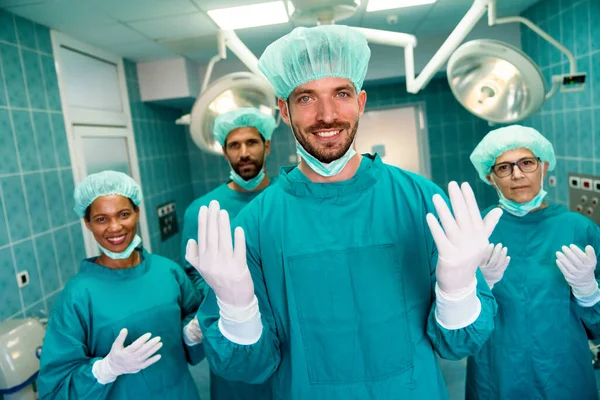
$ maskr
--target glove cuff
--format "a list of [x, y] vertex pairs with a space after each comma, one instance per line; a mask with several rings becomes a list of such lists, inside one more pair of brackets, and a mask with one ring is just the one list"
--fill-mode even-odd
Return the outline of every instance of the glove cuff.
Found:
[[230, 321], [235, 322], [245, 322], [249, 320], [257, 314], [259, 310], [257, 297], [253, 295], [253, 298], [248, 306], [242, 307], [232, 306], [228, 304], [223, 302], [217, 297], [217, 303], [220, 310], [220, 316]]
[[481, 313], [481, 303], [477, 295], [476, 284], [476, 280], [474, 280], [474, 284], [470, 285], [469, 292], [463, 294], [459, 297], [446, 295], [437, 284], [435, 289], [436, 293], [436, 306], [435, 313], [436, 319], [439, 325], [446, 329], [451, 330], [461, 329], [475, 322]]
[[574, 296], [578, 300], [582, 300], [585, 302], [588, 298], [592, 297], [597, 293], [599, 289], [598, 283], [595, 279], [589, 284], [582, 287], [572, 287], [572, 292]]
[[[193, 322], [193, 319], [192, 321], [185, 325], [183, 329], [183, 339], [185, 344], [190, 347], [197, 345], [201, 343], [202, 343], [202, 335], [201, 330], [200, 333], [200, 340], [193, 339], [194, 336], [198, 336], [191, 332], [189, 331], [196, 330], [196, 327], [197, 326], [192, 326]], [[197, 329], [200, 330], [199, 326]]]
[[109, 362], [104, 358], [97, 361], [93, 363], [92, 369], [92, 373], [99, 383], [103, 385], [114, 382], [118, 376], [118, 374], [114, 373], [110, 367]]
[[225, 338], [234, 343], [240, 345], [252, 345], [259, 341], [262, 334], [263, 327], [261, 319], [260, 312], [257, 311], [255, 315], [245, 322], [237, 322], [229, 320], [221, 316], [218, 322], [218, 326], [220, 331]]

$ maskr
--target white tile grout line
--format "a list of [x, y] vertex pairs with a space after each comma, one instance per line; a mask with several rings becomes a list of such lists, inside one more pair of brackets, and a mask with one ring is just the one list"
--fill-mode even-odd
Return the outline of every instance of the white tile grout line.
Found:
[[24, 171], [21, 173], [14, 173], [0, 174], [0, 179], [13, 177], [21, 175], [30, 175], [40, 173], [55, 172], [59, 172], [68, 170], [72, 170], [71, 169], [70, 165], [69, 167], [61, 167], [45, 169], [42, 169], [30, 171]]
[[[2, 201], [2, 208], [5, 218], [5, 223], [9, 242], [12, 242], [12, 235], [11, 235], [7, 212], [6, 211], [6, 206], [3, 193], [1, 182], [0, 183], [0, 198]], [[6, 80], [2, 65], [3, 65], [1, 54], [0, 55], [0, 78], [2, 78], [3, 83], [6, 89], [6, 99], [8, 105], [9, 103], [8, 88], [6, 84]], [[13, 269], [15, 274], [15, 281], [18, 273], [16, 263], [16, 259], [12, 245], [11, 247], [11, 257], [13, 265]], [[16, 139], [14, 132], [14, 126], [11, 113], [7, 113], [9, 114], [9, 119], [12, 131], [13, 131], [13, 140], [15, 147], [17, 146]], [[24, 304], [23, 295], [21, 289], [18, 289], [19, 296], [21, 307], [21, 311], [25, 310], [24, 309]], [[14, 27], [14, 16], [13, 19], [12, 17]], [[21, 169], [20, 166], [20, 161], [19, 164], [19, 169]]]
[[[10, 245], [11, 260], [13, 265], [14, 278], [16, 282], [18, 272], [15, 254], [14, 252], [14, 248]], [[5, 203], [3, 193], [2, 186], [0, 183], [0, 199], [2, 202], [2, 210], [5, 216], [7, 216]], [[9, 241], [10, 243], [12, 240], [11, 234], [10, 232], [8, 219], [9, 218], [5, 217], [5, 225]], [[21, 307], [21, 311], [25, 310], [24, 309], [24, 301], [22, 291], [19, 287], [18, 290]]]
[[58, 226], [36, 234], [34, 234], [26, 238], [13, 241], [9, 241], [9, 243], [4, 245], [0, 246], [0, 250], [13, 246], [18, 245], [29, 240], [36, 239], [43, 236], [56, 232], [62, 229], [69, 228], [74, 225], [80, 224], [80, 220], [76, 220], [63, 225]]
[[[9, 46], [18, 47], [22, 47], [22, 48], [32, 52], [37, 53], [44, 56], [53, 57], [53, 54], [43, 52], [38, 49], [33, 49], [29, 47], [3, 40], [0, 39], [0, 44], [11, 45]], [[16, 36], [17, 42], [19, 42], [18, 35]], [[15, 26], [15, 34], [17, 34], [16, 25]], [[36, 36], [36, 43], [37, 41], [37, 34], [35, 34]], [[13, 19], [13, 25], [14, 23], [14, 17]]]
[[[36, 131], [33, 120], [33, 115], [31, 111], [31, 101], [29, 95], [29, 91], [25, 64], [23, 59], [18, 32], [16, 26], [16, 22], [13, 17], [17, 42], [17, 49], [21, 66], [21, 70], [25, 87], [25, 95], [29, 108], [28, 112], [32, 131], [35, 150], [40, 168], [42, 166], [38, 150], [38, 145]], [[28, 222], [31, 236], [34, 233], [33, 224], [27, 189], [25, 182], [24, 176], [21, 174], [20, 178], [24, 196]], [[36, 267], [40, 283], [40, 287], [43, 300], [45, 297], [45, 292], [40, 264], [40, 257], [36, 241], [32, 239], [32, 244], [34, 252]], [[17, 145], [16, 151], [20, 170], [22, 173], [22, 170], [20, 150]], [[44, 177], [42, 173], [41, 177], [43, 196], [47, 199]], [[13, 125], [13, 133], [16, 141], [17, 132], [15, 130]], [[46, 200], [46, 212], [50, 215]], [[44, 299], [44, 307], [46, 307], [46, 303]], [[60, 281], [60, 274], [59, 276], [59, 283]]]
[[[21, 311], [7, 317], [6, 320], [12, 319], [18, 317], [19, 317], [22, 313], [24, 317], [25, 312], [26, 312], [37, 306], [38, 304], [42, 302], [46, 303], [47, 299], [61, 292], [62, 289], [58, 289], [50, 293], [44, 298], [37, 301], [28, 306]], [[50, 313], [47, 309], [43, 311], [47, 313], [48, 318]]]
[[53, 110], [47, 109], [27, 108], [12, 106], [4, 105], [0, 105], [0, 109], [14, 110], [21, 111], [30, 111], [39, 113], [58, 114], [62, 114], [62, 111]]

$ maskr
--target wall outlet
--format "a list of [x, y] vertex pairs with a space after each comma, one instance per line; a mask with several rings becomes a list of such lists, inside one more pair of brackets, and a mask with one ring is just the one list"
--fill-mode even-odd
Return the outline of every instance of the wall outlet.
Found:
[[157, 207], [157, 214], [159, 221], [159, 227], [161, 236], [161, 240], [164, 241], [178, 233], [178, 226], [175, 202], [173, 201], [171, 202]]
[[25, 271], [18, 272], [16, 276], [17, 278], [18, 287], [21, 288], [22, 288], [28, 285], [30, 281], [28, 271], [25, 270]]

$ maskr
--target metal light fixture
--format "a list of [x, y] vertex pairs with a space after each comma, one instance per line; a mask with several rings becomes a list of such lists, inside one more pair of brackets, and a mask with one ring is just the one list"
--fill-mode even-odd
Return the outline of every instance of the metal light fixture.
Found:
[[356, 14], [360, 6], [360, 0], [284, 0], [284, 5], [291, 20], [298, 24], [302, 25], [315, 23], [319, 25], [328, 24], [332, 24], [351, 17]]
[[216, 154], [222, 154], [221, 144], [215, 140], [213, 133], [215, 119], [219, 115], [240, 108], [253, 107], [268, 115], [274, 115], [276, 104], [272, 87], [262, 79], [254, 74], [247, 72], [236, 72], [225, 76], [213, 82], [197, 99], [190, 115], [189, 127], [191, 136], [195, 144], [204, 151]]
[[[203, 81], [199, 96], [194, 104], [191, 113], [183, 116], [175, 122], [180, 125], [189, 125], [190, 134], [195, 144], [204, 151], [215, 154], [222, 154], [222, 148], [220, 144], [214, 137], [213, 131], [215, 119], [219, 115], [239, 108], [254, 107], [266, 114], [274, 116], [276, 112], [276, 99], [274, 89], [258, 68], [258, 60], [250, 50], [244, 45], [233, 31], [219, 31], [218, 40], [218, 54], [210, 60]], [[238, 72], [226, 75], [209, 84], [210, 79], [214, 65], [227, 57], [227, 48], [231, 50], [244, 64], [252, 72]]]
[[542, 73], [536, 64], [528, 56], [518, 49], [506, 43], [493, 40], [474, 40], [464, 44], [453, 53], [449, 60], [447, 68], [447, 74], [450, 87], [457, 100], [469, 111], [479, 117], [494, 123], [512, 123], [526, 118], [537, 111], [542, 105], [546, 97], [546, 84]]

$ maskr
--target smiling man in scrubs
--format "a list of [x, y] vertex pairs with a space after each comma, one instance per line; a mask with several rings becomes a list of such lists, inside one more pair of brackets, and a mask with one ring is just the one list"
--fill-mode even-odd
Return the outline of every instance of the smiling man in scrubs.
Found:
[[[229, 379], [257, 383], [270, 379], [274, 399], [447, 399], [447, 394], [435, 353], [449, 359], [459, 359], [478, 352], [493, 330], [496, 304], [485, 281], [477, 271], [487, 255], [488, 238], [502, 212], [498, 208], [482, 221], [471, 187], [451, 183], [449, 188], [455, 219], [445, 203], [441, 189], [418, 175], [384, 164], [378, 155], [360, 155], [354, 151], [354, 142], [367, 94], [361, 90], [371, 52], [363, 35], [349, 27], [330, 25], [311, 28], [298, 28], [269, 46], [260, 58], [259, 67], [275, 88], [283, 121], [292, 127], [301, 161], [298, 167], [282, 168], [277, 184], [242, 210], [235, 221], [235, 243], [233, 247], [228, 214], [215, 202], [200, 209], [198, 243], [190, 240], [185, 258], [197, 268], [211, 288], [197, 315], [204, 334], [204, 344], [212, 371]], [[436, 210], [443, 225], [432, 215]]]
[[[251, 201], [275, 181], [267, 175], [265, 165], [267, 156], [270, 152], [271, 138], [277, 123], [272, 116], [262, 113], [257, 108], [241, 108], [220, 115], [215, 119], [214, 134], [215, 138], [222, 146], [224, 155], [231, 167], [230, 180], [192, 203], [185, 212], [182, 240], [182, 259], [185, 259], [185, 248], [189, 239], [197, 240], [198, 226], [198, 213], [201, 206], [208, 206], [211, 200], [217, 200], [222, 207], [233, 218]], [[241, 382], [233, 382], [211, 373], [210, 388], [212, 400], [232, 400], [255, 399], [266, 400], [270, 399], [267, 385], [252, 385]], [[209, 288], [194, 267], [186, 262], [185, 267], [186, 272], [196, 287], [203, 293]]]

